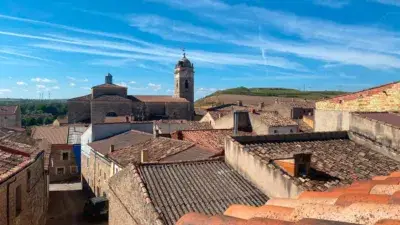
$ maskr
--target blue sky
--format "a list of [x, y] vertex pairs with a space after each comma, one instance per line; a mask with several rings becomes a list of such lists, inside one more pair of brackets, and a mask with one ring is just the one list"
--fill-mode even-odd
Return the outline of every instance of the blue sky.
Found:
[[87, 94], [91, 86], [103, 83], [105, 74], [109, 72], [114, 75], [114, 82], [129, 87], [129, 94], [150, 94], [171, 95], [173, 87], [173, 71], [175, 63], [182, 55], [181, 49], [185, 47], [188, 57], [195, 65], [196, 99], [216, 90], [239, 86], [256, 87], [282, 87], [312, 90], [338, 90], [353, 91], [399, 80], [400, 74], [400, 0], [204, 0], [149, 0], [119, 1], [97, 0], [95, 5], [93, 1], [72, 0], [68, 1], [40, 0], [0, 0], [0, 97], [37, 98], [41, 92], [46, 98], [50, 92], [52, 98], [67, 98]]

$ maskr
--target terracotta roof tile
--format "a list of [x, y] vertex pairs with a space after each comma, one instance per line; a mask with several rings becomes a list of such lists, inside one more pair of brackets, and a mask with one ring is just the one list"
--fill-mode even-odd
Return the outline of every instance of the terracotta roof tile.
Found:
[[[247, 225], [252, 224], [251, 221], [257, 217], [263, 217], [256, 219], [262, 224], [268, 225], [281, 223], [272, 220], [278, 217], [282, 224], [292, 224], [296, 225], [305, 224], [310, 225], [314, 224], [319, 225], [360, 224], [374, 225], [393, 225], [400, 224], [400, 191], [395, 192], [389, 191], [384, 194], [362, 193], [350, 193], [356, 190], [363, 192], [372, 184], [371, 190], [375, 190], [379, 187], [388, 190], [397, 185], [391, 185], [396, 180], [390, 179], [400, 174], [396, 172], [389, 176], [388, 180], [376, 180], [356, 182], [349, 186], [341, 188], [341, 192], [304, 192], [299, 195], [297, 199], [271, 199], [265, 204], [271, 208], [262, 207], [252, 207], [237, 205], [233, 205], [226, 211], [225, 215], [238, 218], [237, 221], [233, 220], [232, 222], [240, 222], [239, 224]], [[203, 224], [212, 225], [212, 223], [205, 223], [204, 216], [201, 224], [197, 223], [195, 218], [187, 224], [196, 225]], [[178, 221], [183, 223], [185, 219], [190, 221], [185, 217]], [[201, 216], [197, 215], [198, 219]], [[345, 191], [349, 189], [352, 191]]]
[[156, 120], [155, 123], [160, 131], [165, 134], [166, 133], [172, 133], [181, 130], [197, 130], [212, 129], [212, 127], [210, 123], [204, 122], [195, 121], [181, 120]]
[[127, 87], [121, 86], [114, 84], [104, 83], [106, 84], [102, 84], [91, 87], [93, 88], [91, 89], [96, 88], [122, 88], [127, 89]]
[[288, 118], [286, 118], [282, 116], [277, 112], [263, 112], [259, 114], [250, 113], [251, 116], [256, 116], [258, 115], [261, 119], [261, 121], [268, 126], [272, 127], [289, 126], [297, 126], [298, 124], [294, 121]]
[[0, 115], [11, 115], [15, 114], [18, 108], [18, 106], [0, 106]]
[[56, 127], [54, 126], [37, 126], [32, 129], [32, 137], [35, 139], [45, 139], [51, 144], [67, 144], [68, 138], [68, 133], [69, 127], [67, 126]]
[[87, 95], [81, 96], [69, 99], [67, 100], [70, 101], [90, 101], [92, 96], [93, 95], [89, 94]]
[[130, 99], [126, 98], [116, 95], [103, 95], [98, 97], [92, 100], [95, 101], [109, 101], [128, 102], [132, 101]]
[[0, 181], [2, 181], [6, 179], [10, 176], [15, 173], [21, 168], [25, 166], [30, 160], [31, 159], [29, 154], [15, 149], [9, 148], [10, 147], [0, 145]]

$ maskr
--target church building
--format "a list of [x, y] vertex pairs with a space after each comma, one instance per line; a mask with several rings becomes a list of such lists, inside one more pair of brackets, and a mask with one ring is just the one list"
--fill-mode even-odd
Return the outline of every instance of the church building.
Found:
[[68, 123], [90, 122], [93, 123], [103, 123], [106, 117], [127, 116], [137, 121], [159, 119], [181, 119], [192, 120], [194, 116], [194, 68], [192, 63], [188, 60], [184, 54], [182, 59], [179, 60], [175, 67], [174, 76], [175, 86], [174, 96], [150, 95], [128, 95], [127, 87], [120, 86], [113, 83], [113, 78], [111, 74], [105, 75], [105, 83], [92, 87], [90, 94], [74, 98], [68, 100]]

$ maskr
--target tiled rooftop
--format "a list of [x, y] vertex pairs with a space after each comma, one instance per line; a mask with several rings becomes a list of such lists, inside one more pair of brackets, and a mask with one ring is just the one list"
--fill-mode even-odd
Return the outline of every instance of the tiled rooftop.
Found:
[[[172, 136], [177, 139], [181, 138], [183, 140], [188, 141], [207, 148], [214, 151], [217, 155], [223, 152], [225, 143], [225, 137], [233, 135], [233, 129], [210, 129], [208, 130], [187, 130], [175, 132]], [[239, 131], [238, 134], [240, 136], [252, 135], [252, 132], [247, 132]]]
[[[307, 177], [297, 177], [289, 176], [295, 184], [302, 187], [306, 190], [316, 190], [323, 191], [332, 186], [351, 184], [355, 180], [365, 180], [377, 175], [383, 175], [395, 170], [400, 170], [400, 163], [384, 155], [357, 144], [349, 140], [345, 132], [339, 132], [342, 136], [334, 137], [328, 137], [325, 139], [319, 139], [307, 138], [309, 134], [301, 134], [281, 135], [281, 140], [279, 140], [279, 136], [273, 135], [268, 138], [276, 138], [276, 140], [264, 141], [258, 141], [243, 143], [244, 150], [259, 158], [261, 162], [267, 163], [277, 168], [282, 169], [283, 173], [289, 173], [272, 161], [278, 159], [292, 158], [294, 153], [298, 153], [305, 152], [312, 153], [311, 171], [311, 175]], [[294, 138], [290, 137], [299, 137], [303, 137], [303, 140]], [[318, 133], [313, 133], [309, 135], [318, 135]], [[319, 134], [323, 136], [324, 132]]]
[[90, 94], [82, 96], [81, 96], [74, 98], [69, 99], [68, 101], [90, 101], [92, 97], [92, 95]]
[[93, 148], [96, 151], [104, 155], [105, 155], [109, 153], [110, 146], [113, 145], [115, 150], [119, 150], [134, 145], [136, 145], [151, 139], [154, 135], [138, 131], [132, 130], [127, 132], [117, 135], [101, 140], [90, 143], [89, 146]]
[[126, 166], [130, 163], [136, 163], [140, 162], [141, 151], [148, 151], [148, 158], [149, 162], [153, 162], [158, 161], [169, 156], [173, 155], [188, 149], [192, 147], [195, 147], [193, 143], [161, 137], [152, 138], [143, 142], [124, 148], [120, 149], [108, 154], [108, 157], [119, 163], [121, 166]]
[[15, 150], [5, 146], [0, 145], [0, 182], [11, 174], [16, 172], [18, 170], [17, 169], [21, 167], [23, 163], [30, 160], [29, 154], [22, 152], [18, 150]]
[[69, 126], [68, 136], [68, 140], [67, 143], [71, 145], [74, 144], [81, 144], [81, 135], [86, 131], [88, 127], [84, 126], [78, 126], [74, 125], [72, 126], [73, 125]]
[[144, 164], [137, 167], [138, 172], [153, 204], [165, 224], [170, 225], [174, 224], [180, 217], [189, 212], [197, 212], [209, 215], [214, 215], [223, 213], [228, 206], [234, 204], [244, 204], [250, 206], [259, 206], [265, 203], [268, 198], [254, 186], [221, 160], [207, 160], [203, 161], [159, 164]]
[[126, 90], [126, 87], [121, 86], [114, 84], [104, 83], [106, 84], [102, 84], [91, 87], [94, 88], [125, 88]]
[[121, 123], [134, 122], [132, 121], [131, 120], [131, 116], [117, 116], [115, 117], [105, 117], [104, 119], [104, 123]]
[[266, 204], [260, 207], [254, 207], [242, 205], [232, 205], [225, 211], [223, 215], [209, 216], [197, 213], [188, 213], [179, 220], [175, 225], [353, 225], [357, 224], [378, 225], [400, 225], [400, 172], [394, 172], [389, 176], [383, 176], [373, 177], [372, 180], [366, 181], [355, 182], [348, 187], [331, 189], [327, 192], [303, 192], [298, 197], [293, 199], [281, 198], [274, 198], [267, 201]]
[[277, 112], [261, 112], [260, 114], [250, 113], [251, 116], [260, 117], [260, 118], [263, 122], [265, 124], [270, 127], [290, 126], [294, 126], [298, 125], [296, 122], [288, 118], [283, 117]]
[[11, 115], [15, 114], [17, 109], [18, 109], [18, 106], [0, 106], [0, 115]]
[[54, 126], [37, 126], [33, 128], [32, 129], [32, 137], [35, 139], [46, 139], [49, 143], [54, 144], [67, 144], [68, 138], [68, 133], [69, 127], [67, 126], [62, 126], [58, 127]]
[[154, 122], [161, 131], [161, 133], [172, 133], [179, 130], [191, 130], [208, 129], [212, 129], [212, 128], [211, 124], [206, 122], [202, 123], [198, 121], [177, 120], [176, 120], [158, 120]]

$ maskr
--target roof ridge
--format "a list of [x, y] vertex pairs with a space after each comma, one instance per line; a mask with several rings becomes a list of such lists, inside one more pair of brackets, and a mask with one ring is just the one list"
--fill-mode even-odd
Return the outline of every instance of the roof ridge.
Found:
[[149, 162], [139, 163], [136, 165], [137, 167], [144, 166], [160, 165], [177, 164], [195, 163], [210, 162], [216, 162], [223, 161], [224, 157], [220, 156], [222, 157], [208, 158], [210, 159], [192, 160], [183, 160], [179, 161], [165, 162]]

